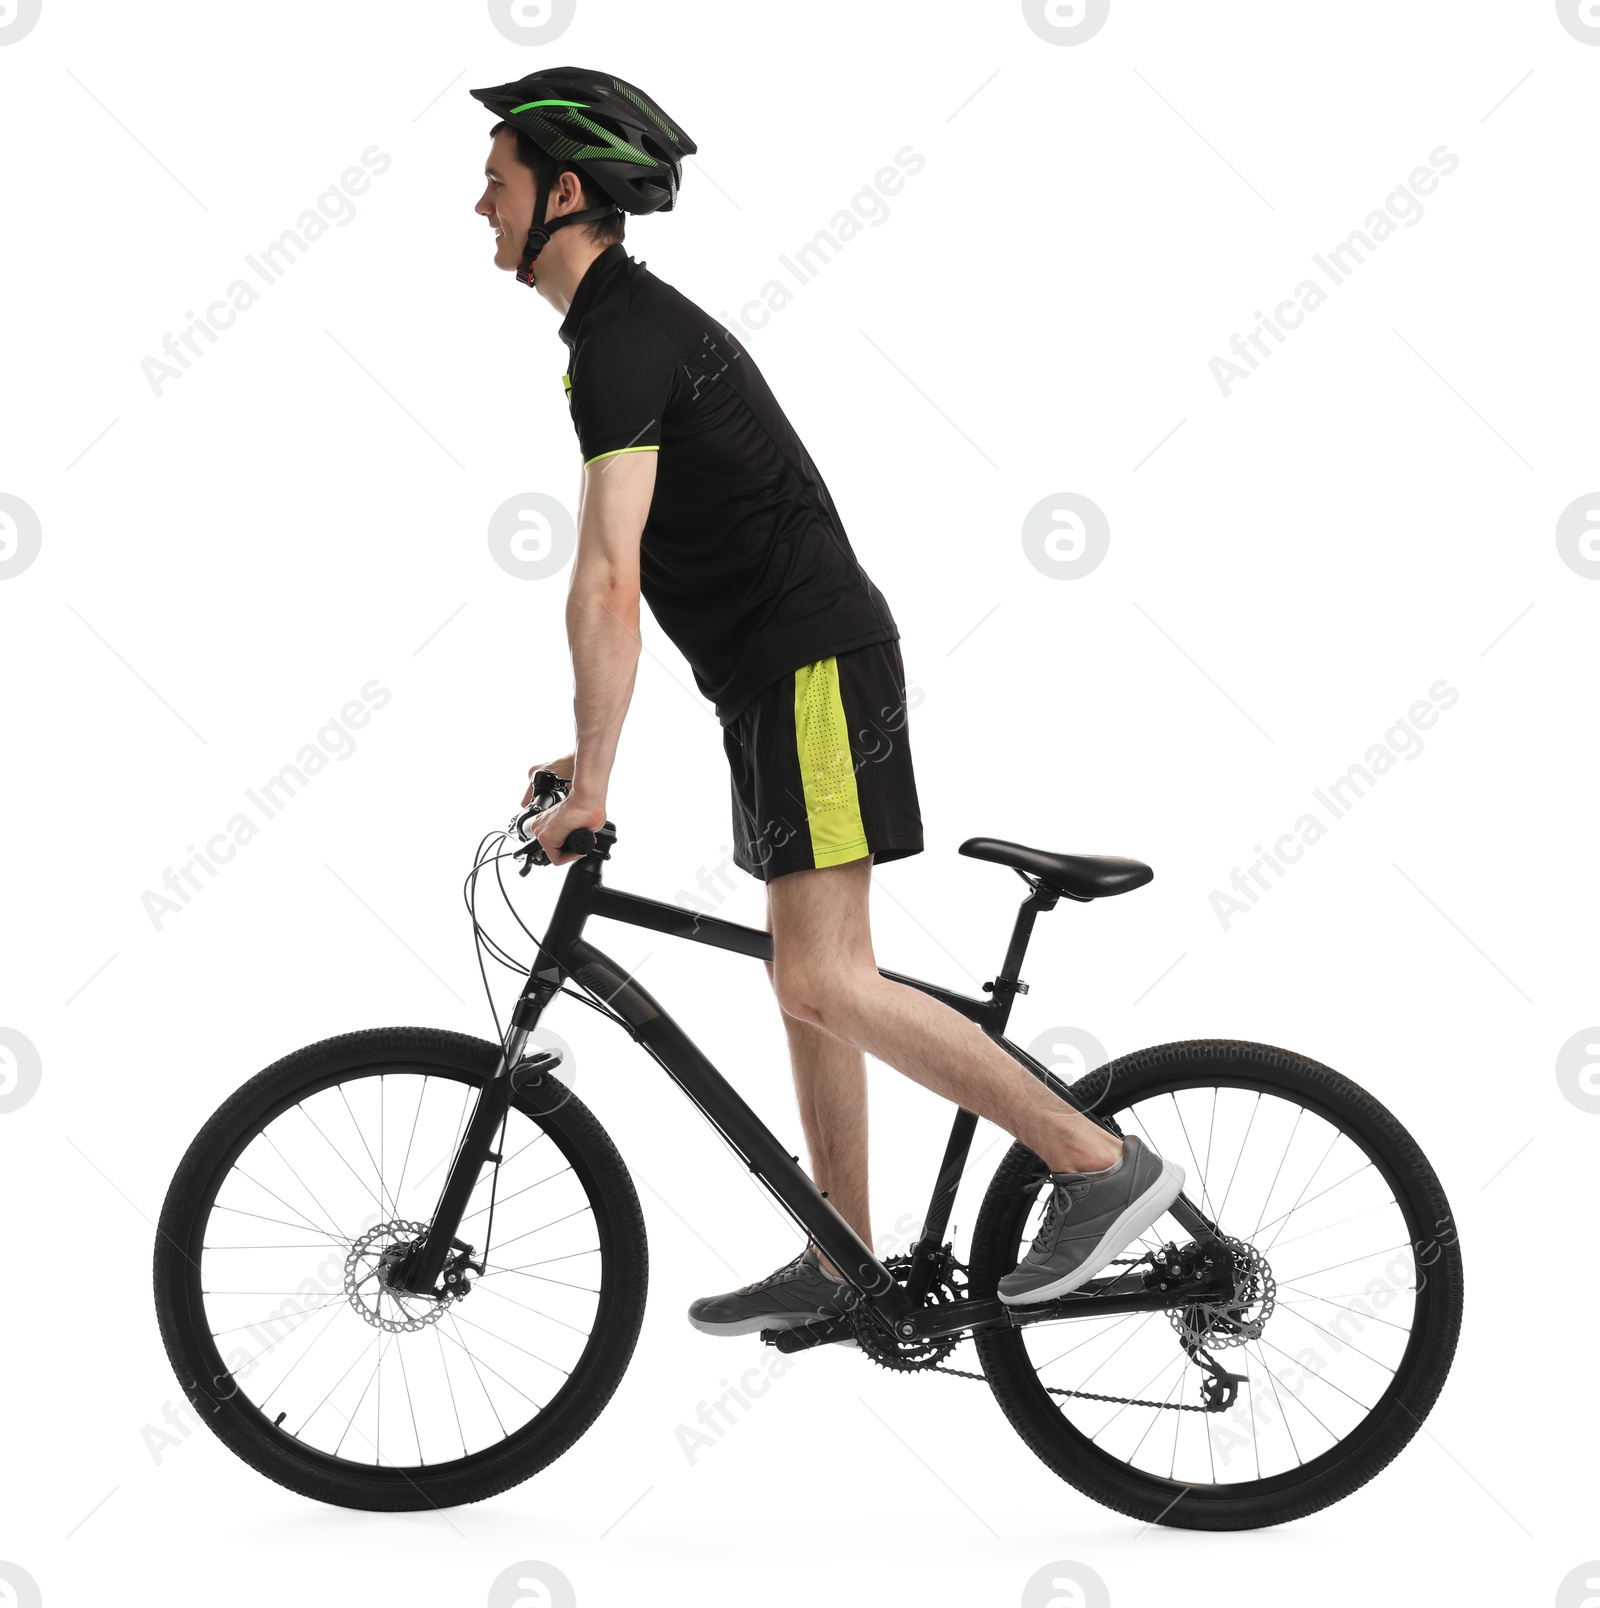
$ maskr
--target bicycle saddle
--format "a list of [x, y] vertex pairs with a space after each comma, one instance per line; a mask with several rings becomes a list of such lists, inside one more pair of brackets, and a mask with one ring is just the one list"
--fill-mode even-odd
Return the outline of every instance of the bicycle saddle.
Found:
[[1113, 896], [1136, 888], [1153, 880], [1153, 870], [1137, 860], [1108, 856], [1082, 856], [1054, 853], [1003, 840], [986, 837], [969, 838], [958, 847], [962, 855], [1010, 866], [1038, 877], [1048, 887], [1078, 901]]

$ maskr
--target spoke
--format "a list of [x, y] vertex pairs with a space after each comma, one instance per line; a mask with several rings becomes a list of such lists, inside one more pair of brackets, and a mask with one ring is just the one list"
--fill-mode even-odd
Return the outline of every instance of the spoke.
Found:
[[[290, 1228], [319, 1227], [303, 1219], [300, 1223], [292, 1223], [215, 1202], [212, 1211], [226, 1211], [255, 1218], [259, 1220]], [[326, 1243], [335, 1243], [347, 1249], [351, 1247], [353, 1242], [345, 1236], [336, 1235]]]
[[1254, 1458], [1257, 1480], [1261, 1480], [1259, 1437], [1254, 1410], [1254, 1393], [1253, 1382], [1248, 1379], [1250, 1368], [1250, 1359], [1246, 1350], [1244, 1356], [1251, 1426], [1252, 1449]]
[[1305, 1114], [1305, 1108], [1297, 1105], [1295, 1119], [1267, 1194], [1263, 1201], [1260, 1215], [1256, 1226], [1249, 1237], [1252, 1242], [1260, 1232], [1261, 1224], [1276, 1188], [1277, 1183], [1292, 1147], [1301, 1121]]
[[[1393, 1328], [1409, 1337], [1412, 1332], [1411, 1328], [1383, 1319], [1373, 1312], [1365, 1314], [1368, 1320]], [[1358, 1317], [1363, 1316], [1352, 1307], [1342, 1305], [1334, 1299], [1307, 1292], [1309, 1299], [1335, 1306], [1340, 1310], [1352, 1312]], [[1279, 1304], [1292, 1308], [1302, 1303], [1291, 1301], [1284, 1301]]]
[[[1123, 1324], [1132, 1320], [1136, 1313], [1128, 1313], [1111, 1321], [1110, 1327], [1099, 1330], [1073, 1345], [1047, 1362], [1041, 1363], [1035, 1371], [1041, 1374], [1045, 1368], [1053, 1366], [1074, 1351], [1105, 1337]], [[1076, 1321], [1092, 1321], [1107, 1322], [1107, 1314], [1096, 1319], [1089, 1317]]]
[[1353, 1265], [1375, 1256], [1390, 1254], [1395, 1251], [1409, 1248], [1409, 1242], [1403, 1242], [1400, 1245], [1361, 1255], [1337, 1264], [1333, 1264], [1310, 1273], [1297, 1273], [1291, 1276], [1296, 1279], [1305, 1279], [1318, 1276], [1322, 1273]]
[[[309, 1218], [300, 1213], [298, 1209], [270, 1188], [256, 1179], [236, 1162], [232, 1170], [240, 1175], [270, 1195], [287, 1209], [301, 1218], [300, 1225], [317, 1231], [329, 1232], [327, 1225], [315, 1223]], [[337, 1229], [330, 1231], [345, 1244], [351, 1243], [337, 1235]], [[316, 1202], [320, 1209], [325, 1211], [320, 1202]], [[314, 1203], [317, 1198], [313, 1195]]]
[[505, 1271], [516, 1271], [518, 1276], [559, 1285], [563, 1287], [598, 1296], [599, 1291], [586, 1286], [574, 1284], [547, 1276], [523, 1272], [519, 1270], [501, 1270]]
[[[1150, 1378], [1132, 1394], [1141, 1398], [1159, 1376], [1175, 1363], [1180, 1365], [1186, 1360], [1181, 1351], [1177, 1356], [1162, 1364]], [[1092, 1442], [1112, 1424], [1131, 1403], [1125, 1402], [1119, 1406], [1116, 1412], [1103, 1424], [1095, 1436], [1090, 1437]], [[1177, 1382], [1181, 1382], [1182, 1376], [1181, 1371]], [[1153, 1412], [1161, 1409], [1148, 1409]]]
[[509, 1244], [543, 1231], [590, 1209], [587, 1199], [584, 1205], [565, 1215], [510, 1239], [501, 1241], [501, 1251]]
[[381, 1438], [382, 1420], [381, 1387], [382, 1378], [381, 1367], [383, 1359], [387, 1352], [392, 1349], [395, 1343], [394, 1337], [390, 1337], [388, 1344], [380, 1343], [380, 1348], [377, 1377], [376, 1420], [374, 1447], [374, 1460], [375, 1466], [381, 1465]]
[[373, 1373], [369, 1378], [351, 1413], [346, 1420], [345, 1429], [335, 1447], [332, 1455], [338, 1456], [345, 1437], [354, 1425], [355, 1417], [359, 1411], [373, 1382], [379, 1375], [386, 1336], [381, 1330], [378, 1337], [378, 1357], [375, 1363]]
[[[245, 1332], [253, 1328], [259, 1328], [262, 1320], [258, 1318], [220, 1331], [210, 1330], [211, 1337], [215, 1341], [229, 1335]], [[335, 1299], [321, 1303], [315, 1307], [305, 1309], [301, 1314], [292, 1315], [302, 1318], [307, 1318], [317, 1313], [336, 1309], [340, 1303]], [[256, 1360], [295, 1331], [302, 1324], [296, 1324], [280, 1337], [279, 1341], [275, 1341], [251, 1360]], [[275, 1318], [269, 1321], [289, 1323], [289, 1318]]]
[[[333, 1325], [328, 1324], [321, 1331], [290, 1366], [263, 1399], [255, 1404], [264, 1413], [267, 1403], [279, 1388], [283, 1386], [298, 1367], [327, 1334], [333, 1330]], [[331, 1305], [326, 1310], [333, 1310]]]
[[[1205, 1175], [1209, 1180], [1214, 1134], [1216, 1113], [1219, 1096], [1219, 1087], [1213, 1084], [1213, 1102], [1210, 1123], [1208, 1129], [1207, 1152], [1207, 1160], [1205, 1166]], [[1220, 1220], [1220, 1208], [1217, 1216]]]
[[1399, 1210], [1398, 1203], [1392, 1196], [1389, 1200], [1350, 1215], [1333, 1223], [1273, 1242], [1285, 1246], [1328, 1231], [1380, 1211]]
[[[1279, 1218], [1272, 1221], [1282, 1224], [1298, 1209], [1311, 1185], [1317, 1175], [1333, 1149], [1342, 1135], [1342, 1130], [1335, 1128], [1327, 1149], [1325, 1151], [1310, 1175], [1302, 1186], [1300, 1195], [1296, 1200], [1287, 1213], [1280, 1214]], [[1272, 1242], [1269, 1241], [1262, 1254], [1271, 1249]], [[1280, 1235], [1283, 1229], [1280, 1227], [1278, 1231]], [[1259, 1234], [1262, 1230], [1258, 1227], [1257, 1233]]]
[[[1078, 1389], [1086, 1387], [1099, 1371], [1110, 1363], [1132, 1339], [1144, 1331], [1144, 1324], [1158, 1314], [1147, 1312], [1134, 1315], [1141, 1321], [1129, 1335], [1083, 1379], [1079, 1381]], [[1165, 1314], [1160, 1314], [1164, 1319]]]
[[241, 1250], [261, 1251], [290, 1248], [297, 1249], [320, 1249], [331, 1241], [322, 1240], [315, 1242], [308, 1242], [236, 1246], [202, 1245], [202, 1252]]
[[530, 1307], [507, 1296], [497, 1289], [490, 1289], [487, 1293], [507, 1301], [511, 1304], [559, 1325], [587, 1338], [592, 1334], [592, 1330], [584, 1330], [540, 1310]]
[[1376, 1366], [1392, 1377], [1398, 1369], [1377, 1359], [1350, 1340], [1339, 1335], [1317, 1323], [1304, 1314], [1299, 1312], [1297, 1304], [1287, 1304], [1285, 1310], [1296, 1316], [1325, 1336], [1339, 1348], [1351, 1350]]
[[[1146, 1429], [1132, 1450], [1124, 1460], [1130, 1467], [1134, 1466], [1134, 1458], [1153, 1428], [1161, 1421], [1159, 1411], [1152, 1413]], [[1174, 1380], [1164, 1399], [1166, 1406], [1170, 1407], [1172, 1399], [1182, 1381], [1181, 1372]]]
[[1230, 1179], [1218, 1212], [1219, 1223], [1224, 1212], [1246, 1148], [1263, 1097], [1261, 1091], [1257, 1091], [1255, 1104], [1252, 1108], [1250, 1117]]
[[[1327, 1379], [1320, 1373], [1302, 1368], [1302, 1372], [1306, 1374], [1308, 1378], [1315, 1379], [1329, 1386], [1361, 1409], [1363, 1415], [1370, 1415], [1372, 1409], [1370, 1405], [1363, 1402]], [[1271, 1342], [1265, 1340], [1263, 1335], [1262, 1343], [1270, 1346], [1281, 1355], [1290, 1358], [1288, 1359], [1298, 1367], [1299, 1365], [1289, 1354]], [[1341, 1439], [1330, 1430], [1328, 1432], [1336, 1442]], [[1295, 1396], [1295, 1400], [1301, 1400], [1300, 1396]], [[1301, 1405], [1306, 1406], [1302, 1399]], [[1324, 1429], [1328, 1429], [1326, 1425], [1323, 1425]], [[1311, 1411], [1308, 1407], [1306, 1411]], [[1317, 1415], [1312, 1414], [1313, 1418]], [[1317, 1422], [1321, 1423], [1320, 1418]]]
[[1287, 1415], [1284, 1410], [1276, 1379], [1260, 1350], [1259, 1341], [1257, 1341], [1257, 1357], [1272, 1389], [1278, 1408], [1279, 1418], [1290, 1441], [1291, 1448], [1295, 1455], [1297, 1468], [1304, 1465], [1304, 1458], [1300, 1455]]
[[488, 1268], [480, 1278], [503, 1272], [520, 1272], [532, 1267], [542, 1266], [584, 1255], [599, 1253], [600, 1247], [592, 1247], [579, 1252], [567, 1253], [561, 1256], [543, 1259], [534, 1263], [523, 1264], [515, 1268]]
[[[210, 1289], [202, 1289], [202, 1294], [208, 1296], [239, 1296], [282, 1297], [291, 1298], [299, 1296], [304, 1299], [298, 1290], [251, 1290], [229, 1291]], [[320, 1309], [328, 1301], [319, 1301], [316, 1309]]]
[[310, 1197], [317, 1207], [331, 1223], [336, 1215], [329, 1211], [293, 1165], [284, 1155], [268, 1129], [264, 1128], [260, 1132], [260, 1136], [272, 1148], [284, 1165]]
[[[573, 1171], [572, 1167], [568, 1165], [543, 1178], [512, 1193], [498, 1203], [503, 1207], [511, 1200], [538, 1187], [554, 1178]], [[464, 1223], [472, 1218], [489, 1210], [489, 1205], [464, 1215], [461, 1221]]]
[[[356, 1131], [358, 1139], [375, 1169], [377, 1178], [377, 1188], [374, 1195], [380, 1218], [385, 1216], [398, 1217], [399, 1213], [392, 1201], [385, 1203], [383, 1189], [383, 1177], [381, 1164], [372, 1154], [370, 1146], [349, 1102], [344, 1083], [336, 1085], [343, 1104]], [[380, 1091], [383, 1077], [380, 1073]], [[380, 1108], [382, 1097], [380, 1092]]]
[[1170, 1098], [1197, 1173], [1200, 1174], [1202, 1197], [1202, 1208], [1210, 1215], [1206, 1178], [1201, 1169], [1181, 1111], [1176, 1102], [1175, 1092], [1169, 1091]]
[[424, 1098], [430, 1081], [428, 1076], [424, 1075], [422, 1079], [412, 1125], [403, 1160], [399, 1182], [395, 1191], [395, 1198], [397, 1205], [397, 1217], [399, 1214], [398, 1203], [403, 1191], [404, 1180], [408, 1168]]
[[1211, 1483], [1214, 1487], [1217, 1483], [1214, 1452], [1214, 1445], [1209, 1417], [1205, 1425], [1205, 1438], [1208, 1451], [1208, 1457], [1211, 1473]]
[[[488, 1392], [479, 1367], [478, 1359], [460, 1338], [458, 1334], [450, 1336], [466, 1353], [487, 1403], [500, 1428], [503, 1439], [509, 1438], [509, 1433], [506, 1429], [503, 1421], [500, 1417], [498, 1410]], [[458, 1323], [454, 1313], [448, 1313], [449, 1320], [454, 1325]], [[483, 1366], [489, 1368], [490, 1372], [497, 1372], [486, 1362]], [[510, 1381], [497, 1374], [506, 1383], [510, 1385]], [[435, 1326], [436, 1330], [442, 1328], [441, 1324]], [[518, 1390], [519, 1394], [526, 1394]], [[512, 1385], [513, 1390], [518, 1388]]]
[[460, 1418], [459, 1407], [456, 1401], [446, 1355], [443, 1346], [443, 1338], [440, 1332], [441, 1325], [436, 1324], [431, 1326], [435, 1335], [439, 1350], [441, 1367], [445, 1377], [464, 1457], [468, 1455], [463, 1427]]
[[[297, 1438], [301, 1438], [309, 1424], [348, 1375], [367, 1354], [364, 1349], [329, 1389], [327, 1393], [312, 1411], [310, 1415], [302, 1421], [299, 1430], [293, 1432]], [[368, 1350], [377, 1342], [369, 1342]]]
[[[356, 1181], [364, 1195], [370, 1186], [360, 1176], [339, 1147], [335, 1146], [316, 1119], [307, 1111], [301, 1102], [297, 1101], [296, 1107], [322, 1138], [328, 1147]], [[384, 1208], [380, 1197], [375, 1197], [378, 1201], [381, 1216]], [[342, 1085], [340, 1087], [341, 1099], [343, 1096]]]
[[[1297, 1285], [1282, 1282], [1278, 1286], [1280, 1292], [1285, 1289], [1300, 1289], [1302, 1294], [1318, 1299], [1329, 1299], [1336, 1300], [1348, 1298], [1363, 1297], [1368, 1293], [1364, 1290], [1341, 1292], [1334, 1292], [1329, 1296], [1317, 1296]], [[1398, 1292], [1416, 1292], [1418, 1286], [1390, 1286]]]
[[[1368, 1159], [1354, 1171], [1321, 1190], [1308, 1201], [1303, 1202], [1307, 1205], [1336, 1189], [1370, 1169], [1374, 1169], [1374, 1164]], [[1281, 1224], [1276, 1235], [1269, 1241], [1262, 1254], [1273, 1249], [1282, 1233], [1287, 1221], [1300, 1207], [1303, 1201], [1297, 1200], [1294, 1206], [1290, 1208], [1289, 1212], [1282, 1214], [1280, 1218], [1272, 1220]], [[1385, 1205], [1394, 1204], [1398, 1210], [1398, 1204], [1391, 1195], [1390, 1201], [1381, 1204]], [[1272, 1226], [1269, 1222], [1268, 1227]]]
[[413, 1398], [410, 1390], [408, 1374], [405, 1364], [405, 1349], [402, 1345], [397, 1351], [408, 1408], [417, 1448], [418, 1466], [426, 1466], [426, 1461], [421, 1445]]
[[570, 1377], [570, 1370], [563, 1369], [524, 1347], [496, 1333], [492, 1330], [462, 1317], [459, 1313], [450, 1312], [451, 1320], [458, 1324], [465, 1324], [483, 1333], [503, 1344], [507, 1345], [540, 1362], [553, 1371], [562, 1372], [565, 1377]]

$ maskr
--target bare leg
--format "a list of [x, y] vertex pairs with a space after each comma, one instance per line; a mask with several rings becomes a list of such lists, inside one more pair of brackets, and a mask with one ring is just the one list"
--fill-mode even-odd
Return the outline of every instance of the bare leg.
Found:
[[[811, 1165], [812, 1180], [867, 1244], [872, 1244], [868, 1182], [868, 1106], [865, 1058], [860, 1050], [811, 1023], [793, 1016], [779, 1008], [788, 1041], [798, 1107]], [[825, 1271], [838, 1273], [821, 1249], [813, 1246]], [[767, 962], [768, 980], [774, 980], [774, 963]], [[769, 883], [768, 931], [772, 930]]]
[[[839, 866], [787, 874], [768, 884], [768, 913], [775, 958], [768, 968], [784, 1014], [891, 1065], [923, 1086], [1003, 1128], [1038, 1155], [1052, 1171], [1094, 1171], [1113, 1165], [1121, 1155], [1122, 1142], [1083, 1116], [1010, 1058], [973, 1022], [919, 990], [883, 978], [877, 971], [868, 920], [871, 857]], [[806, 1128], [814, 1160], [824, 1156], [841, 1181], [860, 1181], [860, 1215], [866, 1217], [867, 1139], [864, 1069], [816, 1049], [816, 1040], [804, 1039], [804, 1066], [791, 1033], [797, 1090], [811, 1089], [811, 1115], [820, 1122], [816, 1140]], [[837, 1098], [816, 1098], [818, 1081]], [[808, 1095], [800, 1092], [802, 1119], [805, 1123]], [[816, 1069], [824, 1059], [838, 1079]], [[858, 1086], [859, 1099], [838, 1094]], [[840, 1211], [862, 1232], [841, 1201]]]

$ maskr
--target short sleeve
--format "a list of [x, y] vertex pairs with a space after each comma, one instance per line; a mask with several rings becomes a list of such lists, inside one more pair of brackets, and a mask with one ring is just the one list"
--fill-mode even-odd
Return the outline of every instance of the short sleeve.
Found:
[[663, 419], [678, 367], [676, 349], [658, 330], [640, 319], [621, 319], [585, 334], [574, 350], [569, 375], [571, 412], [585, 465], [623, 452], [659, 450]]

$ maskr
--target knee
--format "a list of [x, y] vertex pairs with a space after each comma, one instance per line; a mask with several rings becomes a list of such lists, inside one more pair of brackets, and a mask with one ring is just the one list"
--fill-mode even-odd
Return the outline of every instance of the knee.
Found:
[[809, 968], [804, 970], [778, 970], [774, 972], [773, 985], [781, 1007], [787, 1015], [836, 1034], [850, 1016], [849, 1003], [856, 994], [856, 979], [847, 971], [835, 968]]

